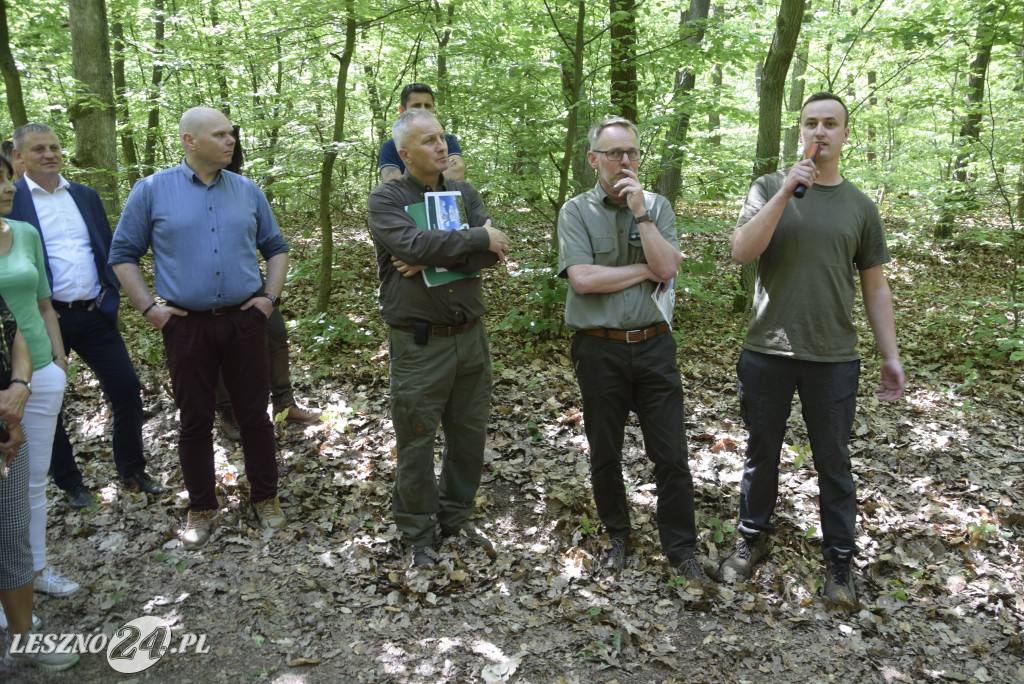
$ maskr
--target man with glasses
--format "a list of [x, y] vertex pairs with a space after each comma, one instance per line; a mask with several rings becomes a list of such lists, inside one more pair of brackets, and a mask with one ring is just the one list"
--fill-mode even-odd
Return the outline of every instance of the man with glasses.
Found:
[[589, 132], [589, 162], [600, 178], [593, 189], [565, 203], [559, 216], [559, 276], [570, 280], [565, 313], [567, 327], [576, 331], [570, 351], [583, 401], [585, 431], [590, 445], [591, 479], [596, 504], [610, 541], [602, 560], [603, 568], [616, 573], [623, 569], [630, 547], [631, 524], [621, 462], [625, 423], [631, 409], [638, 417], [648, 455], [653, 463], [658, 496], [657, 517], [660, 540], [671, 574], [699, 584], [706, 576], [694, 553], [696, 538], [692, 479], [689, 469], [680, 374], [676, 361], [676, 342], [651, 295], [670, 289], [681, 260], [672, 207], [666, 198], [644, 190], [637, 173], [641, 155], [637, 125], [622, 117], [608, 117], [595, 124]]

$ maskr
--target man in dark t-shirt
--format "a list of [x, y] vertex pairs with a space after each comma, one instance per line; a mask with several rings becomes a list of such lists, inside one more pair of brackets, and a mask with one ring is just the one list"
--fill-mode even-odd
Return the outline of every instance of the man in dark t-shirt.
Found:
[[[434, 93], [428, 85], [421, 83], [412, 83], [403, 88], [398, 109], [399, 115], [409, 109], [424, 109], [434, 112]], [[401, 176], [406, 168], [393, 139], [389, 139], [383, 143], [379, 155], [379, 170], [382, 182]], [[448, 167], [444, 172], [444, 177], [451, 180], [465, 180], [465, 165], [459, 145], [455, 135], [445, 134], [445, 139], [448, 149]]]
[[[882, 359], [880, 399], [893, 402], [903, 394], [905, 383], [896, 337], [891, 295], [882, 267], [890, 260], [880, 216], [873, 202], [838, 172], [842, 148], [849, 135], [848, 110], [839, 97], [824, 91], [811, 96], [801, 109], [800, 130], [804, 149], [820, 144], [816, 160], [804, 159], [788, 171], [762, 176], [752, 184], [731, 240], [733, 260], [743, 265], [759, 258], [752, 311], [744, 347], [737, 365], [741, 413], [749, 433], [739, 504], [739, 542], [735, 551], [722, 562], [718, 573], [725, 582], [748, 578], [770, 549], [771, 520], [778, 495], [779, 457], [795, 390], [799, 393], [818, 480], [823, 555], [828, 565], [822, 592], [827, 599], [844, 602], [856, 601], [851, 561], [856, 554], [856, 488], [852, 476], [848, 443], [854, 418], [860, 367], [856, 333], [851, 314], [856, 292], [855, 271], [859, 276], [864, 306]], [[807, 188], [805, 197], [793, 197], [799, 184]]]

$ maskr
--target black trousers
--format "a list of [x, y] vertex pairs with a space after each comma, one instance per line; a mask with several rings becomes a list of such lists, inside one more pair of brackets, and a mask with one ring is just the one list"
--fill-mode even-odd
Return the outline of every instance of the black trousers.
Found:
[[685, 432], [682, 384], [676, 358], [676, 343], [669, 333], [636, 343], [609, 340], [578, 333], [572, 341], [571, 356], [583, 400], [584, 425], [590, 448], [591, 478], [595, 501], [602, 522], [612, 537], [627, 537], [631, 529], [629, 509], [623, 478], [621, 459], [625, 425], [630, 409], [635, 411], [639, 420], [648, 457], [652, 460], [658, 496], [657, 520], [662, 550], [671, 565], [676, 565], [693, 556], [696, 539], [693, 484], [688, 465], [688, 451]]

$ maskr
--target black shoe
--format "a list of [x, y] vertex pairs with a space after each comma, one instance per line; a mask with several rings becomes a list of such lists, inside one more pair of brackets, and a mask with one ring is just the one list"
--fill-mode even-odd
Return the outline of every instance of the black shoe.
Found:
[[137, 473], [124, 478], [125, 483], [132, 487], [149, 494], [158, 495], [166, 493], [166, 489], [144, 471], [140, 471]]
[[232, 441], [239, 442], [241, 439], [240, 428], [231, 408], [227, 407], [220, 411], [220, 425], [221, 431], [226, 438]]
[[825, 599], [842, 603], [852, 603], [857, 602], [852, 569], [852, 554], [838, 556], [828, 562], [822, 592]]
[[756, 539], [752, 540], [742, 537], [737, 544], [734, 552], [722, 561], [719, 567], [718, 576], [721, 581], [731, 583], [741, 580], [746, 581], [753, 575], [756, 565], [767, 556], [771, 548], [772, 544], [768, 535], [763, 533]]
[[69, 506], [74, 510], [80, 510], [92, 506], [95, 502], [91, 492], [84, 484], [80, 483], [65, 491], [65, 495], [69, 503]]
[[610, 546], [604, 553], [601, 563], [601, 567], [606, 570], [613, 573], [620, 573], [624, 567], [626, 557], [628, 553], [628, 539], [619, 537], [609, 537]]
[[438, 558], [437, 554], [432, 546], [417, 546], [411, 548], [411, 564], [413, 568], [425, 568], [434, 567]]
[[707, 579], [707, 575], [702, 565], [694, 556], [685, 560], [678, 565], [670, 567], [669, 571], [673, 578], [684, 577], [687, 581], [687, 586], [703, 586]]

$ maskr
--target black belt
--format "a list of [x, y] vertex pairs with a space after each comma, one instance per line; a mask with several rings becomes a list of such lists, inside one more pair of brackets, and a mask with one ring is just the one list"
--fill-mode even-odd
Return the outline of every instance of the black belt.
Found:
[[628, 343], [634, 343], [644, 341], [669, 331], [671, 326], [663, 322], [643, 329], [625, 330], [602, 328], [583, 329], [578, 332], [592, 336], [619, 341], [624, 341]]
[[[447, 337], [454, 336], [462, 333], [469, 329], [476, 321], [476, 318], [463, 324], [454, 326], [431, 326], [430, 331], [430, 336]], [[396, 330], [408, 333], [415, 333], [414, 326], [396, 326], [390, 326]]]
[[89, 300], [78, 300], [70, 302], [65, 302], [54, 300], [51, 301], [54, 308], [63, 309], [86, 309], [90, 310], [95, 307], [96, 301], [94, 298]]
[[204, 310], [200, 311], [188, 309], [172, 302], [168, 301], [166, 305], [186, 311], [191, 315], [213, 315], [215, 316], [240, 310], [242, 306], [242, 304], [220, 307], [215, 307], [208, 310]]

